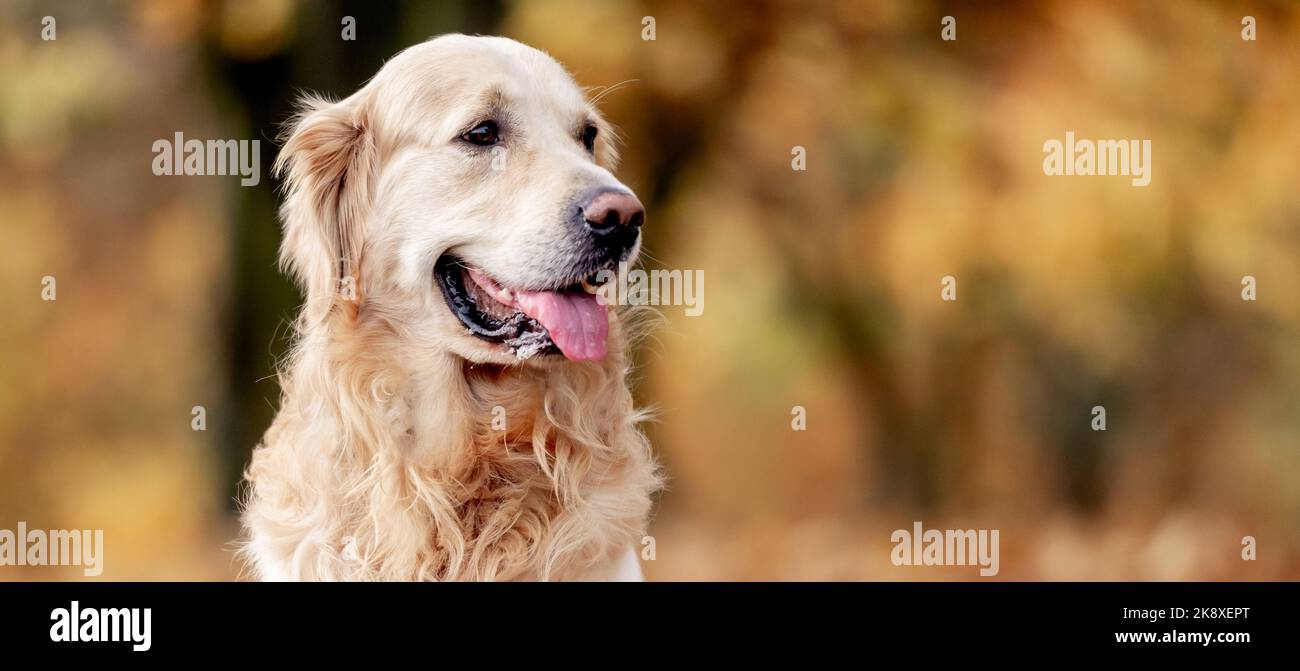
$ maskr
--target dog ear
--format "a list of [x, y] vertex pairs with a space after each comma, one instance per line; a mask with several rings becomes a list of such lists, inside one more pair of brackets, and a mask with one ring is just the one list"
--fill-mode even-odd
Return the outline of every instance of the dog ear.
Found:
[[360, 298], [359, 269], [376, 154], [372, 132], [368, 128], [364, 107], [357, 95], [338, 103], [311, 96], [304, 98], [297, 113], [286, 126], [285, 139], [272, 171], [283, 180], [284, 200], [281, 210], [284, 232], [279, 262], [297, 281], [306, 294], [305, 315], [322, 319], [340, 300], [356, 304]]

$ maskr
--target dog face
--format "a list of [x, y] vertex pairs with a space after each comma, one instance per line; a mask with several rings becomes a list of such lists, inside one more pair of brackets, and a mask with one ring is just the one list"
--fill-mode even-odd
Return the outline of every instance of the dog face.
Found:
[[306, 288], [308, 317], [326, 318], [352, 302], [359, 317], [382, 317], [416, 349], [449, 350], [470, 361], [503, 363], [598, 359], [605, 356], [609, 314], [594, 286], [622, 261], [631, 262], [638, 253], [644, 212], [635, 195], [609, 172], [615, 159], [612, 132], [565, 70], [546, 54], [508, 39], [450, 35], [410, 48], [387, 63], [365, 87], [339, 104], [309, 99], [277, 159], [276, 168], [286, 178], [284, 262]]

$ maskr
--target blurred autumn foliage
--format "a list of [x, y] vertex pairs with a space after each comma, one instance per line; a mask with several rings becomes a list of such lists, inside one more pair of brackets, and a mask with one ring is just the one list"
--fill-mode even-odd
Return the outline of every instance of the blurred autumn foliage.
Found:
[[[278, 403], [273, 370], [299, 297], [275, 268], [277, 192], [268, 174], [255, 189], [224, 177], [154, 177], [151, 142], [173, 136], [262, 139], [264, 174], [273, 156], [272, 141], [300, 89], [347, 96], [399, 49], [445, 31], [504, 34], [550, 52], [589, 87], [621, 86], [600, 104], [625, 137], [623, 178], [648, 204], [647, 266], [703, 270], [706, 303], [698, 318], [672, 307], [639, 354], [637, 396], [659, 410], [649, 432], [671, 478], [652, 527], [657, 558], [644, 564], [650, 579], [975, 579], [974, 569], [892, 567], [890, 532], [922, 519], [927, 527], [1001, 529], [1001, 579], [1252, 579], [1300, 577], [1300, 32], [1300, 12], [1285, 2], [997, 3], [878, 1], [715, 3], [593, 1], [382, 3], [155, 0], [132, 3], [4, 3], [0, 9], [0, 190], [6, 239], [0, 246], [0, 527], [104, 528], [107, 578], [230, 579], [239, 573], [228, 547], [238, 533], [232, 502], [240, 470]], [[1069, 130], [1083, 137], [1151, 139], [1153, 181], [1142, 189], [1121, 178], [1044, 176], [1042, 143]], [[79, 577], [79, 570], [0, 568], [0, 578]], [[959, 300], [940, 301], [941, 277], [956, 277]], [[957, 17], [957, 41], [939, 39], [942, 16]], [[58, 18], [58, 40], [39, 39], [44, 15]], [[1240, 39], [1244, 14], [1257, 17], [1258, 41]], [[1241, 561], [1242, 537], [1258, 539], [1258, 561]], [[356, 17], [356, 41], [340, 40], [341, 17]], [[41, 301], [42, 277], [57, 278], [57, 301]], [[1240, 299], [1245, 275], [1257, 278], [1258, 301]], [[1106, 407], [1107, 431], [1091, 430], [1092, 407]], [[207, 431], [191, 430], [192, 408], [205, 406]], [[807, 410], [807, 430], [791, 430], [792, 407]], [[791, 170], [793, 147], [806, 149], [807, 171]], [[642, 40], [644, 16], [655, 18], [655, 40]]]

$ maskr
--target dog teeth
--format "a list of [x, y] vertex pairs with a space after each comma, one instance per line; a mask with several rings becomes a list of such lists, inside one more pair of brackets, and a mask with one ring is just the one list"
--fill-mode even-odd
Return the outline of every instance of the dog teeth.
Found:
[[506, 306], [513, 306], [514, 302], [514, 292], [502, 286], [494, 279], [478, 270], [470, 269], [468, 271], [470, 280], [489, 297]]
[[581, 283], [583, 290], [588, 293], [593, 295], [598, 293], [601, 287], [598, 285], [591, 282], [589, 278], [584, 278]]

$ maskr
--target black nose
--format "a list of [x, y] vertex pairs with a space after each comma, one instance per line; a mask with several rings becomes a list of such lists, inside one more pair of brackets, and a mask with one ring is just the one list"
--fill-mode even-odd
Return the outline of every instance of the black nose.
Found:
[[583, 217], [589, 230], [600, 236], [620, 233], [620, 229], [630, 229], [635, 236], [635, 231], [644, 223], [644, 208], [635, 195], [621, 191], [607, 189], [595, 193], [588, 201], [581, 205]]

